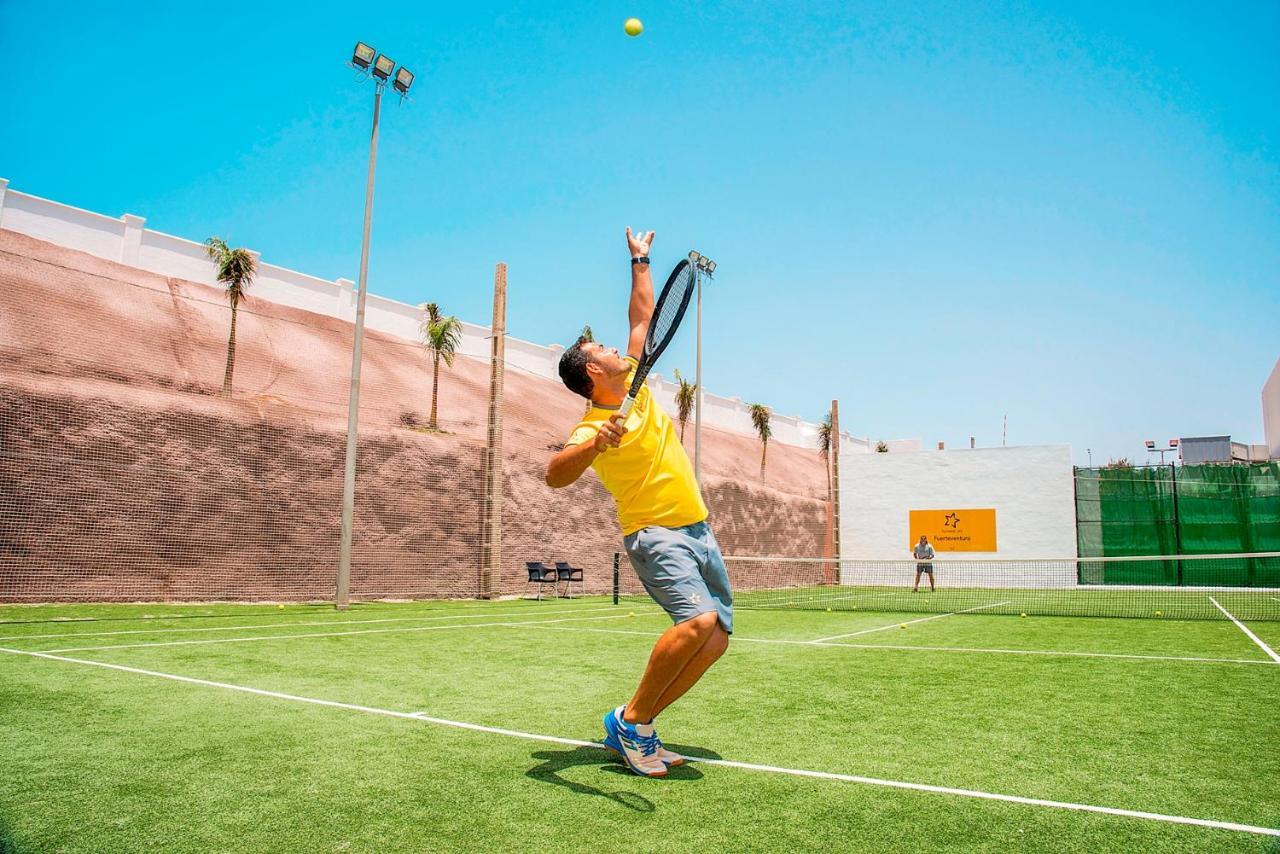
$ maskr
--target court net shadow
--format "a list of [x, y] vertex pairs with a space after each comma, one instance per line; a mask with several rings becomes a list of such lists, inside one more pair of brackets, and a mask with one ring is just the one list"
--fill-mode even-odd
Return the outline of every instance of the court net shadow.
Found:
[[[594, 796], [613, 801], [625, 808], [639, 812], [653, 812], [656, 808], [653, 802], [638, 793], [623, 791], [608, 791], [586, 783], [566, 778], [561, 773], [576, 766], [593, 766], [605, 773], [632, 776], [632, 772], [610, 751], [602, 747], [577, 747], [569, 750], [545, 750], [530, 754], [541, 763], [526, 771], [526, 776], [535, 780], [563, 787], [577, 794]], [[703, 773], [693, 763], [670, 768], [665, 779], [651, 781], [657, 786], [702, 779]], [[668, 744], [669, 749], [687, 756], [705, 758], [720, 758], [716, 754], [700, 748]]]

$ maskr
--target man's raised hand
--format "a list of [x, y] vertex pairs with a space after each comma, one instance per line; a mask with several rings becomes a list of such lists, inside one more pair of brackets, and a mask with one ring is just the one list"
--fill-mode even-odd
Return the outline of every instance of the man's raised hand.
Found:
[[629, 225], [626, 229], [626, 235], [629, 248], [633, 258], [647, 256], [655, 236], [656, 232], [652, 231], [642, 232], [634, 235]]

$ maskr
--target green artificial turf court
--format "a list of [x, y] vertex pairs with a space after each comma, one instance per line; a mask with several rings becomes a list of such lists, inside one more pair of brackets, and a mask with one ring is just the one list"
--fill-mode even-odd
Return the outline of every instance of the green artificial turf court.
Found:
[[[662, 716], [659, 729], [670, 748], [700, 759], [657, 781], [634, 777], [596, 746], [602, 713], [627, 699], [655, 637], [670, 623], [651, 605], [588, 598], [546, 601], [368, 603], [341, 613], [319, 605], [68, 605], [0, 607], [0, 851], [194, 851], [583, 850], [1088, 850], [1276, 851], [1280, 821], [1280, 666], [1233, 622], [844, 611], [740, 610], [730, 651], [689, 695]], [[1276, 646], [1278, 622], [1247, 622], [1262, 643]]]

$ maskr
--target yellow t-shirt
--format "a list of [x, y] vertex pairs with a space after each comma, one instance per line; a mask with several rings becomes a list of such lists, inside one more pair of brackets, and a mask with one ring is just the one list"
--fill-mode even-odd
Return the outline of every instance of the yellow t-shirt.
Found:
[[[592, 467], [616, 501], [619, 522], [624, 536], [648, 526], [680, 527], [703, 521], [708, 515], [689, 458], [681, 444], [672, 420], [644, 386], [639, 393], [625, 423], [627, 430], [618, 447], [608, 449], [595, 458]], [[593, 441], [599, 429], [617, 410], [592, 404], [565, 444], [575, 445]], [[629, 356], [634, 368], [626, 380], [629, 386], [637, 363]]]

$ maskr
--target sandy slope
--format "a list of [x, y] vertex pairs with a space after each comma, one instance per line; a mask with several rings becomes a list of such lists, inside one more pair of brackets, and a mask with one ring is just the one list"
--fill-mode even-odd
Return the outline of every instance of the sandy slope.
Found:
[[[330, 595], [336, 561], [352, 326], [344, 321], [253, 299], [239, 310], [233, 396], [220, 397], [230, 313], [221, 291], [160, 276], [0, 230], [0, 599], [131, 598], [302, 598]], [[364, 353], [353, 589], [360, 595], [473, 595], [477, 591], [488, 364], [462, 357], [440, 374], [440, 432], [425, 432], [431, 385], [431, 365], [420, 346], [371, 331]], [[587, 568], [588, 589], [607, 590], [618, 539], [610, 498], [591, 473], [568, 490], [552, 491], [541, 482], [546, 459], [576, 421], [582, 402], [556, 383], [508, 369], [504, 403], [504, 561], [497, 592], [522, 592], [525, 560], [569, 560]], [[815, 450], [770, 443], [767, 481], [758, 480], [759, 443], [752, 438], [704, 428], [705, 489], [720, 541], [727, 553], [820, 555], [828, 534], [824, 465]]]

